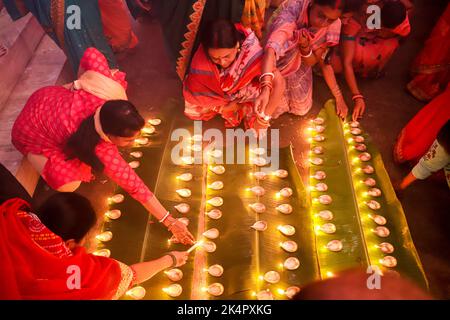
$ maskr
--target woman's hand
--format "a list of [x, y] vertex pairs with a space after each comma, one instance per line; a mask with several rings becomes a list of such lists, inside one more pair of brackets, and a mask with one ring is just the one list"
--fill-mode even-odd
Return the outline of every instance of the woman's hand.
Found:
[[176, 263], [174, 266], [173, 264], [169, 267], [178, 267], [183, 266], [187, 262], [189, 254], [187, 251], [173, 251], [171, 253], [170, 251], [167, 255], [175, 257]]
[[168, 229], [174, 236], [178, 241], [185, 245], [191, 245], [193, 244], [195, 239], [191, 233], [190, 233], [185, 224], [178, 220], [177, 220], [170, 224], [168, 228]]
[[343, 97], [342, 96], [336, 98], [336, 112], [339, 117], [343, 120], [345, 119], [348, 113], [348, 107]]
[[365, 101], [363, 98], [359, 98], [355, 100], [355, 104], [353, 112], [352, 119], [354, 121], [356, 121], [362, 117], [365, 111], [366, 107]]
[[266, 87], [264, 87], [261, 92], [259, 96], [255, 99], [255, 111], [260, 114], [265, 113], [265, 111], [270, 99], [270, 89]]
[[313, 38], [313, 37], [309, 32], [309, 31], [305, 29], [301, 29], [300, 32], [300, 34], [298, 42], [300, 46], [300, 48], [304, 50], [308, 49], [309, 52], [310, 44], [310, 43]]

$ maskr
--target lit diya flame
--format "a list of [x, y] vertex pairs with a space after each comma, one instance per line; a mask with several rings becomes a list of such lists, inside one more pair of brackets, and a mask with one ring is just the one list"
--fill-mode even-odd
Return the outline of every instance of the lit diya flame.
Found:
[[316, 135], [315, 135], [313, 139], [315, 140], [313, 141], [319, 142], [323, 142], [325, 140], [325, 136], [324, 136], [320, 134]]
[[317, 155], [323, 154], [324, 152], [324, 148], [321, 146], [317, 146], [313, 148], [312, 147], [312, 151], [311, 149], [312, 153], [313, 153]]
[[224, 173], [225, 171], [225, 167], [221, 165], [217, 165], [219, 166], [211, 166], [209, 167], [210, 171], [211, 171], [216, 174], [220, 175]]
[[253, 164], [260, 167], [267, 165], [267, 160], [264, 158], [260, 157], [256, 157], [252, 159], [251, 162]]
[[215, 207], [219, 207], [223, 205], [223, 199], [220, 197], [214, 197], [212, 198], [208, 200], [207, 199], [207, 203]]
[[290, 286], [292, 287], [288, 287], [285, 291], [284, 289], [283, 294], [285, 294], [288, 299], [293, 299], [295, 295], [299, 293], [302, 290], [297, 286]]
[[194, 162], [195, 161], [193, 157], [189, 156], [185, 156], [181, 157], [181, 160], [182, 164], [187, 165], [192, 165]]
[[266, 206], [264, 204], [260, 203], [251, 203], [253, 204], [249, 204], [249, 206], [254, 212], [258, 213], [262, 213], [266, 211]]
[[369, 153], [365, 152], [362, 153], [358, 156], [361, 161], [366, 162], [371, 160], [371, 155]]
[[186, 188], [184, 188], [176, 190], [176, 193], [180, 196], [184, 198], [190, 197], [192, 194], [191, 190]]
[[185, 225], [188, 226], [190, 222], [188, 218], [186, 217], [182, 217], [177, 219], [178, 220]]
[[201, 246], [206, 252], [211, 253], [215, 252], [217, 248], [216, 244], [214, 242], [210, 241], [206, 241], [202, 243], [201, 242]]
[[355, 150], [363, 152], [367, 150], [367, 146], [364, 144], [357, 144], [354, 146]]
[[327, 184], [323, 183], [319, 183], [317, 184], [316, 184], [314, 188], [315, 188], [315, 190], [322, 192], [327, 191], [328, 189], [328, 188]]
[[281, 196], [287, 198], [291, 196], [292, 196], [293, 192], [292, 188], [286, 187], [282, 189], [277, 193]]
[[342, 250], [343, 249], [343, 245], [341, 241], [339, 240], [331, 240], [333, 241], [328, 242], [326, 246], [327, 249], [333, 252], [338, 252]]
[[189, 212], [190, 208], [189, 204], [183, 203], [181, 203], [173, 207], [177, 210], [177, 211], [184, 214]]
[[314, 165], [322, 165], [324, 161], [322, 158], [321, 158], [315, 157], [317, 158], [311, 158], [309, 161]]
[[397, 259], [395, 257], [391, 256], [386, 256], [380, 260], [380, 263], [384, 266], [389, 268], [393, 268], [393, 267], [397, 266]]
[[314, 127], [314, 130], [318, 133], [323, 133], [325, 131], [325, 127], [321, 125], [318, 125]]
[[371, 201], [366, 202], [366, 204], [370, 209], [375, 210], [379, 210], [381, 207], [380, 203], [374, 200], [369, 200]]
[[126, 295], [130, 297], [135, 300], [140, 300], [144, 298], [146, 294], [146, 289], [141, 286], [136, 286], [126, 292]]
[[221, 218], [222, 216], [222, 211], [218, 209], [213, 209], [211, 210], [206, 213], [209, 218], [216, 220]]
[[389, 236], [390, 234], [390, 232], [388, 228], [381, 226], [378, 227], [373, 230], [373, 231], [377, 236], [382, 237], [384, 238]]
[[247, 189], [247, 190], [251, 191], [254, 195], [259, 196], [263, 196], [265, 193], [265, 189], [263, 187], [259, 186], [254, 186], [254, 187]]
[[298, 250], [298, 246], [296, 242], [290, 240], [288, 241], [282, 242], [280, 245], [280, 247], [284, 250], [288, 252], [296, 252]]
[[318, 199], [319, 203], [326, 205], [331, 204], [332, 202], [332, 197], [328, 195], [321, 195]]
[[213, 190], [220, 190], [224, 188], [224, 183], [221, 181], [216, 181], [211, 184], [207, 187]]
[[252, 173], [252, 174], [256, 179], [257, 180], [265, 180], [267, 177], [267, 173], [262, 171], [260, 171], [256, 172]]
[[215, 265], [211, 265], [207, 270], [207, 271], [211, 276], [218, 277], [222, 276], [224, 269], [221, 265], [217, 264], [213, 264]]
[[136, 139], [135, 138], [135, 143], [137, 143], [139, 145], [147, 145], [149, 143], [149, 139], [145, 137], [141, 137]]
[[361, 124], [357, 121], [353, 121], [350, 123], [350, 127], [354, 128], [358, 128], [360, 125]]
[[208, 152], [208, 156], [209, 155], [215, 158], [219, 158], [222, 157], [223, 153], [222, 151], [218, 149], [213, 149], [215, 150], [211, 150]]
[[203, 233], [203, 236], [209, 239], [215, 239], [219, 237], [219, 230], [216, 228], [211, 228]]
[[263, 278], [264, 278], [265, 281], [269, 283], [274, 284], [279, 282], [281, 277], [279, 273], [276, 271], [269, 271], [265, 273]]
[[368, 178], [363, 181], [363, 182], [366, 186], [373, 187], [376, 185], [376, 180], [372, 178]]
[[177, 268], [175, 268], [165, 271], [164, 272], [170, 280], [175, 282], [179, 281], [183, 278], [183, 274], [182, 270], [181, 270]]
[[298, 258], [294, 257], [289, 257], [284, 261], [283, 266], [285, 269], [293, 271], [294, 270], [298, 269], [300, 265], [300, 262]]
[[278, 206], [277, 205], [276, 210], [284, 214], [288, 214], [292, 213], [293, 209], [291, 205], [289, 204], [282, 204]]
[[380, 215], [369, 215], [370, 218], [377, 224], [382, 226], [386, 224], [387, 223], [387, 219], [384, 217]]
[[176, 297], [180, 296], [183, 290], [181, 285], [179, 284], [171, 284], [171, 285], [167, 287], [162, 289], [165, 293], [172, 297]]
[[108, 249], [99, 249], [101, 250], [97, 250], [92, 253], [93, 255], [105, 257], [110, 257], [111, 253], [112, 252]]
[[203, 290], [204, 291], [208, 292], [211, 295], [215, 296], [219, 296], [223, 294], [224, 290], [224, 286], [220, 283], [213, 283]]
[[99, 241], [103, 242], [107, 242], [111, 240], [113, 236], [112, 232], [110, 231], [106, 231], [101, 233], [97, 235], [96, 234], [96, 239]]
[[196, 134], [192, 136], [191, 139], [191, 140], [195, 142], [199, 142], [203, 141], [203, 136], [200, 134]]
[[255, 148], [250, 150], [251, 152], [252, 153], [256, 155], [262, 155], [266, 153], [266, 150], [263, 148]]
[[198, 152], [202, 151], [202, 146], [197, 144], [195, 144], [191, 146], [186, 147], [190, 150], [195, 151], [193, 152]]
[[178, 176], [177, 175], [177, 179], [185, 182], [191, 181], [193, 179], [193, 175], [190, 173], [186, 173], [182, 174]]
[[323, 171], [316, 171], [314, 175], [311, 177], [317, 180], [324, 180], [326, 177], [326, 173]]
[[149, 124], [155, 126], [160, 125], [162, 121], [160, 120], [162, 119], [154, 118], [152, 119], [150, 119], [146, 122]]
[[281, 225], [277, 228], [283, 235], [287, 236], [291, 236], [294, 235], [296, 231], [295, 227], [294, 227], [290, 225]]
[[273, 171], [273, 175], [274, 175], [279, 178], [286, 178], [288, 175], [288, 171], [287, 171], [283, 169], [279, 169], [274, 172]]
[[110, 210], [106, 212], [105, 211], [105, 216], [110, 219], [112, 220], [116, 220], [116, 219], [120, 218], [121, 215], [121, 211], [117, 209], [113, 209], [115, 210]]
[[257, 231], [264, 231], [266, 230], [268, 225], [266, 221], [262, 221], [262, 220], [256, 222], [250, 227]]
[[146, 126], [140, 130], [144, 134], [152, 134], [156, 131], [155, 127], [154, 127], [152, 125]]
[[131, 161], [130, 163], [129, 161], [129, 166], [134, 169], [138, 168], [140, 166], [140, 162], [138, 161]]
[[331, 221], [334, 217], [332, 212], [328, 210], [322, 210], [324, 211], [320, 211], [317, 215], [322, 219], [326, 221]]
[[257, 293], [255, 295], [258, 301], [259, 300], [274, 300], [274, 296], [270, 290], [268, 289], [260, 291]]
[[318, 117], [314, 119], [313, 122], [313, 123], [317, 125], [321, 125], [325, 123], [325, 120], [323, 118], [319, 117]]
[[368, 195], [369, 195], [373, 197], [380, 197], [382, 193], [380, 189], [376, 188], [371, 188], [370, 190], [369, 188]]
[[362, 130], [358, 128], [354, 128], [350, 130], [350, 133], [353, 135], [357, 136], [361, 134], [362, 132]]
[[320, 230], [325, 233], [328, 234], [332, 234], [336, 232], [336, 226], [332, 223], [327, 223], [320, 226]]
[[140, 151], [133, 151], [135, 152], [131, 152], [130, 155], [135, 158], [141, 158], [143, 155], [144, 154]]
[[380, 249], [383, 253], [388, 254], [390, 254], [394, 252], [394, 246], [391, 244], [387, 242], [384, 242], [375, 247]]
[[362, 169], [365, 174], [372, 174], [376, 171], [375, 170], [371, 165], [367, 165], [362, 168]]
[[118, 204], [119, 203], [123, 202], [125, 198], [123, 194], [116, 194], [114, 195], [108, 199], [110, 202]]

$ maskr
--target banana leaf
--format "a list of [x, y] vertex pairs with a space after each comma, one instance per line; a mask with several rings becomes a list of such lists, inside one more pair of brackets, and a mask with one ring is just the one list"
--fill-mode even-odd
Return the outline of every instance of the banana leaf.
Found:
[[[324, 134], [328, 139], [321, 143], [325, 148], [323, 169], [327, 174], [326, 181], [330, 189], [329, 194], [333, 196], [334, 201], [330, 207], [332, 207], [336, 217], [334, 221], [338, 231], [332, 236], [343, 240], [345, 249], [340, 253], [334, 253], [345, 266], [344, 258], [348, 258], [347, 263], [349, 267], [355, 264], [357, 258], [362, 266], [377, 266], [385, 272], [397, 272], [404, 276], [409, 278], [425, 289], [429, 288], [428, 283], [420, 260], [411, 237], [404, 212], [400, 202], [397, 198], [379, 151], [372, 142], [368, 134], [363, 133], [367, 150], [371, 155], [371, 160], [365, 163], [357, 159], [361, 152], [353, 148], [355, 144], [348, 123], [344, 125], [336, 115], [334, 102], [329, 100], [319, 115], [326, 120], [326, 130]], [[383, 267], [381, 260], [385, 255], [377, 246], [383, 242], [391, 243], [395, 249], [393, 253], [389, 254], [397, 259], [397, 265], [392, 268]], [[387, 222], [385, 226], [391, 232], [387, 238], [381, 238], [373, 232], [378, 225], [371, 219], [375, 215], [380, 215], [386, 218]], [[322, 276], [324, 267], [327, 271], [331, 267], [339, 270], [342, 266], [330, 257], [331, 253], [325, 255], [319, 254], [319, 260]], [[362, 182], [369, 177], [375, 179], [377, 188], [381, 190], [381, 197], [372, 197], [366, 194], [369, 188]], [[365, 204], [370, 200], [376, 200], [381, 206], [380, 210], [372, 210]], [[366, 174], [360, 169], [367, 164], [372, 165], [375, 170], [373, 174]], [[359, 252], [354, 256], [348, 255], [348, 251]], [[341, 215], [345, 216], [348, 225], [341, 219]], [[321, 244], [322, 236], [318, 236], [317, 242]], [[320, 166], [312, 166], [314, 171]], [[354, 242], [347, 242], [350, 237]], [[338, 212], [336, 206], [341, 207]]]

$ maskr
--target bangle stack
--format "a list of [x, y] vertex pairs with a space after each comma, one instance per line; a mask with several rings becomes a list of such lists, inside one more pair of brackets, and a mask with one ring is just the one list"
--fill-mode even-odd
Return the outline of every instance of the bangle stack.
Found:
[[305, 55], [302, 54], [304, 53], [299, 52], [301, 53], [301, 57], [306, 58], [308, 58], [312, 56], [313, 54], [313, 52], [311, 48], [309, 52], [309, 53]]
[[267, 76], [270, 76], [271, 78], [270, 82], [272, 82], [274, 80], [275, 76], [276, 75], [272, 72], [265, 72], [267, 73], [263, 73], [259, 78], [259, 81], [262, 82], [264, 81], [262, 79]]
[[352, 100], [355, 101], [358, 99], [362, 99], [365, 100], [365, 97], [361, 94], [356, 94], [352, 96]]

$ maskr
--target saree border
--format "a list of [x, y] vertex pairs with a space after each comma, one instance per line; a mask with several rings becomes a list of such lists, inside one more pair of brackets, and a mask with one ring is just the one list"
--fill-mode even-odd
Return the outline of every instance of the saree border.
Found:
[[182, 48], [179, 52], [179, 56], [177, 60], [176, 67], [176, 71], [181, 80], [183, 80], [186, 73], [187, 67], [189, 63], [192, 52], [199, 27], [202, 17], [204, 8], [206, 4], [206, 0], [197, 0], [192, 6], [194, 12], [189, 16], [190, 22], [187, 26], [188, 31], [184, 35], [185, 40], [181, 44]]

